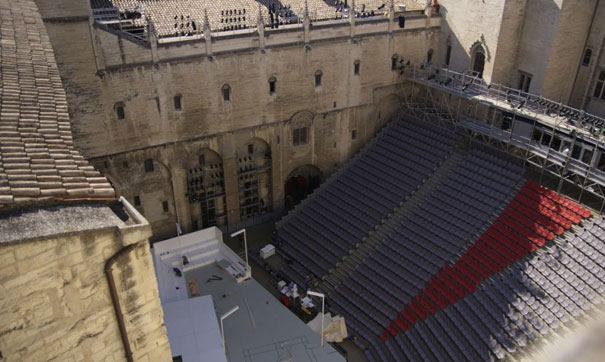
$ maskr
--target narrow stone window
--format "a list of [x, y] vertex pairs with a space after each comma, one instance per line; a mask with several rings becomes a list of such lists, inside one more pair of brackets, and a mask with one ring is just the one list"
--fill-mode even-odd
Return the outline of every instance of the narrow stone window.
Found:
[[315, 87], [318, 87], [322, 85], [322, 78], [323, 74], [321, 70], [317, 70], [315, 73]]
[[120, 102], [119, 102], [115, 104], [114, 107], [115, 114], [118, 120], [124, 120], [125, 118], [125, 108], [124, 103]]
[[472, 55], [472, 71], [476, 73], [480, 79], [481, 77], [482, 79], [486, 59], [485, 52], [485, 51], [482, 46], [478, 46], [473, 50]]
[[269, 92], [270, 94], [274, 94], [276, 91], [276, 85], [277, 81], [275, 77], [271, 77], [269, 80]]
[[395, 54], [391, 57], [391, 70], [393, 70], [393, 71], [397, 69], [398, 56], [399, 55]]
[[229, 84], [226, 84], [222, 86], [222, 93], [224, 101], [230, 101], [231, 99], [231, 88]]
[[591, 58], [592, 54], [592, 50], [589, 48], [587, 48], [584, 53], [582, 64], [584, 66], [588, 66], [590, 63]]
[[308, 143], [308, 127], [304, 127], [302, 128], [294, 129], [293, 132], [293, 144], [294, 146], [303, 145]]
[[153, 160], [151, 159], [146, 159], [144, 163], [145, 171], [148, 172], [152, 172], [154, 171], [154, 167]]
[[522, 90], [524, 92], [528, 92], [531, 84], [532, 76], [531, 74], [519, 71], [519, 82], [518, 89]]
[[174, 107], [176, 111], [181, 111], [182, 109], [182, 97], [181, 95], [178, 95], [174, 96]]

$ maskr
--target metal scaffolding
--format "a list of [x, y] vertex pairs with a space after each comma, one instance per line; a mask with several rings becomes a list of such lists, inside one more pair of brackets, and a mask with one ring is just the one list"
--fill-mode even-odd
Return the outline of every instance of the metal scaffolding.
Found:
[[587, 113], [538, 96], [498, 84], [486, 84], [484, 80], [473, 74], [465, 74], [434, 66], [420, 67], [407, 66], [401, 73], [403, 80], [401, 86], [400, 109], [405, 115], [433, 123], [454, 125], [456, 132], [466, 135], [471, 142], [478, 143], [506, 152], [537, 171], [541, 182], [545, 179], [556, 180], [556, 191], [561, 192], [570, 186], [578, 192], [572, 197], [580, 202], [595, 204], [594, 208], [602, 212], [605, 205], [605, 147], [603, 143], [605, 128], [605, 119]]

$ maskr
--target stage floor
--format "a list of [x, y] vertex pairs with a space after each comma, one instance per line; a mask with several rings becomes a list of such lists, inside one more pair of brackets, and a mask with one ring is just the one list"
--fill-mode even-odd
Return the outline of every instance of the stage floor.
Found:
[[[185, 272], [185, 281], [196, 278], [201, 295], [212, 295], [217, 318], [235, 306], [239, 305], [239, 310], [224, 320], [227, 359], [231, 362], [284, 362], [288, 361], [297, 362], [345, 362], [344, 358], [327, 343], [322, 348], [319, 335], [315, 333], [258, 283], [253, 279], [249, 279], [239, 284], [214, 263], [209, 265]], [[221, 277], [222, 280], [208, 280], [215, 276]]]

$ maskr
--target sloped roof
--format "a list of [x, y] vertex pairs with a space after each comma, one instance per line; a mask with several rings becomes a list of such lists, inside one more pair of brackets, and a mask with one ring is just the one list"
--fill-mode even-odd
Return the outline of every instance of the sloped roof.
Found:
[[92, 167], [74, 147], [67, 108], [67, 101], [52, 48], [45, 28], [36, 6], [32, 0], [0, 0], [0, 207], [26, 201], [45, 199], [73, 200], [84, 199], [114, 199], [115, 192], [108, 180]]

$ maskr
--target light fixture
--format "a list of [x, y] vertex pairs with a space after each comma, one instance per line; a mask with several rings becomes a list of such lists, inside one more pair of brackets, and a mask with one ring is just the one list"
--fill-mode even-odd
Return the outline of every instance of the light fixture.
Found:
[[315, 296], [318, 297], [322, 298], [322, 302], [321, 323], [321, 344], [322, 348], [324, 344], [324, 317], [325, 319], [324, 313], [325, 299], [325, 295], [322, 293], [316, 292], [309, 290], [307, 290], [307, 295]]
[[243, 233], [244, 235], [245, 253], [246, 269], [246, 273], [250, 269], [248, 261], [248, 250], [247, 246], [246, 229], [244, 228], [240, 230], [235, 232], [230, 235], [232, 238], [237, 236]]
[[225, 341], [224, 332], [224, 328], [223, 323], [224, 319], [228, 317], [234, 313], [239, 310], [239, 306], [237, 305], [232, 308], [232, 309], [228, 311], [220, 317], [221, 330], [222, 342], [223, 347], [226, 354]]

